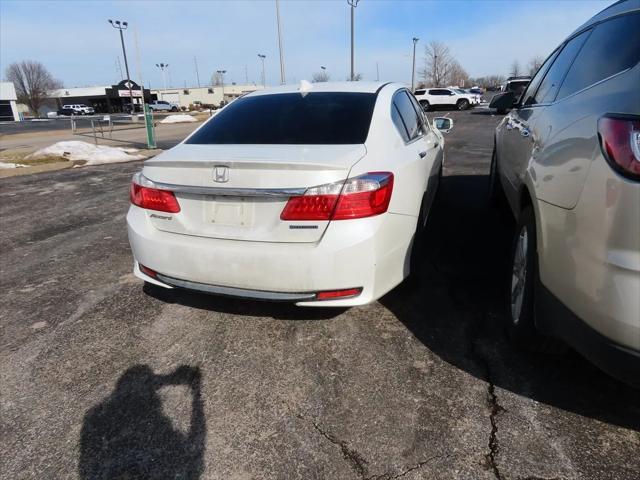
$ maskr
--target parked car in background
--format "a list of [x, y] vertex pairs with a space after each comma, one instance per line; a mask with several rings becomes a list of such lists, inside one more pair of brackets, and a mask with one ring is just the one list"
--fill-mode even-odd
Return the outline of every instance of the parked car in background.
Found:
[[[531, 77], [525, 76], [527, 77], [509, 77], [505, 83], [501, 85], [500, 90], [502, 92], [512, 92], [515, 99], [519, 99], [522, 94], [527, 87], [531, 80]], [[502, 103], [498, 104], [494, 101], [500, 97], [494, 96], [488, 108], [495, 108], [498, 114], [505, 114], [511, 109], [511, 105], [507, 106]]]
[[71, 110], [77, 115], [85, 115], [94, 114], [95, 112], [94, 108], [83, 104], [71, 104], [67, 105], [63, 105], [62, 110]]
[[562, 339], [602, 369], [633, 384], [640, 385], [640, 99], [638, 92], [640, 73], [640, 1], [616, 2], [578, 29], [549, 56], [520, 97], [513, 91], [503, 92], [498, 100], [514, 108], [496, 128], [495, 146], [491, 168], [491, 197], [505, 200], [517, 221], [511, 257], [510, 290], [506, 307], [508, 332], [517, 343], [542, 348], [549, 343], [546, 336]]
[[162, 100], [156, 100], [149, 104], [148, 106], [151, 111], [170, 111], [174, 112], [178, 111], [178, 107], [166, 101]]
[[60, 116], [67, 116], [76, 115], [77, 113], [74, 109], [70, 108], [62, 108], [58, 110], [57, 111], [57, 115]]
[[472, 93], [468, 90], [467, 90], [460, 88], [452, 88], [455, 92], [461, 95], [468, 95], [468, 97], [470, 102], [473, 106], [477, 105], [481, 103], [481, 95]]
[[479, 87], [473, 87], [468, 90], [469, 93], [482, 96], [484, 93], [483, 89]]
[[[131, 187], [131, 206], [126, 220], [137, 276], [160, 290], [182, 288], [230, 296], [292, 302], [305, 306], [350, 306], [371, 303], [396, 286], [410, 273], [442, 172], [444, 136], [430, 124], [413, 95], [403, 85], [362, 82], [316, 83], [311, 89], [286, 86], [253, 92], [230, 103], [179, 145], [146, 162], [141, 172], [135, 175]], [[442, 127], [449, 130], [453, 123], [442, 121]]]
[[428, 89], [417, 89], [414, 94], [416, 98], [426, 112], [433, 107], [447, 106], [455, 108], [459, 110], [465, 110], [472, 107], [476, 101], [475, 95], [462, 91], [456, 91], [459, 89], [447, 88], [432, 88]]

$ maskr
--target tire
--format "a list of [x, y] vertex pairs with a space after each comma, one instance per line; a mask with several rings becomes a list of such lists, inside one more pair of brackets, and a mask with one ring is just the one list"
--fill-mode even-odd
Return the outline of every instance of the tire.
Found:
[[535, 317], [535, 290], [538, 279], [538, 264], [535, 215], [532, 206], [527, 206], [521, 213], [516, 227], [511, 251], [508, 288], [506, 303], [505, 325], [508, 336], [513, 343], [520, 347], [539, 352], [550, 353], [559, 353], [565, 350], [564, 344], [555, 339], [541, 335], [536, 328]]
[[507, 113], [508, 112], [504, 109], [498, 109], [497, 108], [496, 113], [499, 114], [503, 115]]
[[422, 100], [419, 102], [422, 107], [423, 111], [425, 111], [425, 112], [430, 110], [430, 103], [426, 100]]
[[177, 112], [178, 110], [176, 107], [172, 107], [171, 110], [171, 112]]
[[457, 109], [461, 111], [463, 110], [467, 110], [469, 108], [470, 104], [470, 102], [469, 101], [465, 99], [460, 99], [462, 100], [458, 100], [456, 104]]

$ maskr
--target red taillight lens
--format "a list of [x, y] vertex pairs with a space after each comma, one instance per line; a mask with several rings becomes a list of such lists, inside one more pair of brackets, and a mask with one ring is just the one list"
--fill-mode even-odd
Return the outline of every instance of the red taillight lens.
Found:
[[345, 289], [341, 290], [329, 291], [320, 292], [316, 294], [316, 300], [334, 300], [353, 297], [358, 296], [362, 292], [362, 288], [352, 288], [350, 289]]
[[330, 220], [335, 207], [339, 195], [305, 195], [297, 197], [291, 197], [287, 203], [281, 214], [281, 220]]
[[173, 192], [149, 187], [141, 185], [140, 175], [138, 174], [133, 180], [130, 190], [130, 197], [131, 203], [142, 208], [152, 210], [170, 213], [176, 213], [180, 212], [180, 206]]
[[598, 122], [598, 131], [600, 140], [601, 148], [606, 159], [613, 169], [625, 177], [640, 180], [640, 120], [637, 116], [607, 115], [600, 118]]
[[157, 272], [141, 264], [139, 264], [140, 271], [150, 277], [154, 278], [157, 276]]
[[307, 220], [340, 220], [362, 218], [376, 215], [386, 212], [388, 208], [393, 188], [393, 174], [388, 172], [371, 172], [345, 181], [309, 188], [304, 195], [290, 198], [281, 215], [282, 220], [296, 221]]

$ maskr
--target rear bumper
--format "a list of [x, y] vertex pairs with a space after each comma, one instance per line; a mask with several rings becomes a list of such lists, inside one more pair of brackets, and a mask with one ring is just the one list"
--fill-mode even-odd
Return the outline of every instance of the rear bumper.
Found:
[[[152, 225], [145, 210], [131, 206], [127, 218], [129, 239], [136, 264], [134, 272], [139, 278], [170, 288], [171, 286], [247, 298], [273, 297], [261, 299], [291, 301], [300, 305], [331, 306], [351, 306], [369, 303], [379, 298], [403, 280], [409, 272], [408, 259], [416, 222], [414, 217], [389, 213], [364, 219], [332, 222], [318, 243], [283, 243], [227, 240], [184, 235], [161, 231]], [[356, 297], [338, 300], [316, 301], [308, 293], [362, 287], [362, 293]], [[137, 262], [160, 273], [159, 282], [141, 272]]]
[[544, 334], [560, 338], [566, 342], [587, 359], [608, 374], [622, 381], [640, 389], [640, 351], [620, 345], [593, 329], [577, 316], [558, 299], [539, 281], [537, 290], [536, 303], [536, 320], [538, 329]]

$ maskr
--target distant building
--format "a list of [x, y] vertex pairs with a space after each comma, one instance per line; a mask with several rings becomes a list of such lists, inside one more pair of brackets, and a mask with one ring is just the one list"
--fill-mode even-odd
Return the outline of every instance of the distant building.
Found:
[[157, 100], [163, 100], [181, 107], [189, 108], [190, 105], [195, 106], [212, 106], [219, 107], [222, 101], [228, 102], [243, 95], [264, 88], [253, 84], [238, 85], [230, 84], [223, 86], [191, 87], [183, 88], [151, 89], [151, 95]]
[[17, 98], [15, 88], [12, 82], [0, 82], [0, 121], [20, 121], [20, 117], [18, 111], [16, 102]]
[[144, 93], [144, 102], [149, 103], [152, 99], [150, 92], [147, 88], [142, 92], [140, 87], [136, 82], [124, 80], [116, 85], [74, 88], [65, 88], [52, 91], [47, 97], [56, 102], [55, 108], [58, 109], [64, 105], [73, 104], [82, 104], [93, 107], [97, 113], [107, 113], [126, 112], [131, 110], [131, 96], [133, 96], [133, 102], [137, 110], [141, 110], [142, 97]]

